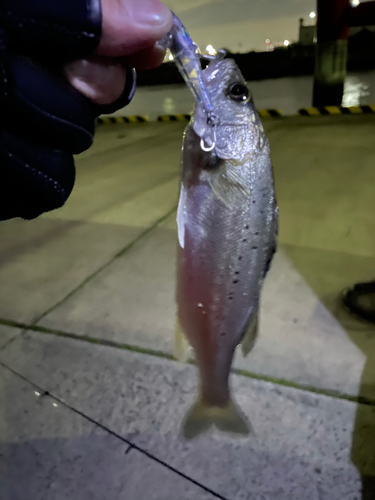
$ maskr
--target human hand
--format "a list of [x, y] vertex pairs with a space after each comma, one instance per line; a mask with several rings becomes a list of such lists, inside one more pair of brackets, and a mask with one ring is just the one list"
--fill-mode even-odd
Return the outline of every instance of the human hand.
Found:
[[95, 119], [99, 114], [111, 112], [124, 106], [131, 100], [135, 86], [132, 68], [141, 69], [151, 68], [161, 63], [165, 54], [155, 45], [172, 27], [172, 14], [166, 6], [157, 0], [1, 0], [0, 17], [0, 65], [2, 69], [2, 83], [0, 90], [2, 121], [0, 128], [0, 221], [16, 217], [31, 219], [63, 205], [71, 193], [75, 179], [74, 156], [92, 145], [95, 129]]
[[157, 0], [102, 0], [102, 34], [100, 43], [93, 57], [76, 61], [65, 66], [65, 75], [70, 83], [83, 94], [97, 104], [104, 105], [115, 102], [120, 96], [125, 86], [126, 76], [126, 67], [133, 67], [137, 70], [151, 69], [160, 65], [166, 52], [158, 47], [157, 43], [170, 29], [172, 25], [172, 13], [164, 4]]

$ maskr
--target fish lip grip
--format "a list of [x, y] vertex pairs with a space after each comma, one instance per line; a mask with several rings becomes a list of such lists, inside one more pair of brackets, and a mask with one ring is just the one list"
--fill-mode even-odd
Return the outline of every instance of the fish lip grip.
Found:
[[190, 89], [194, 97], [196, 104], [204, 109], [206, 116], [208, 126], [205, 132], [201, 138], [200, 145], [203, 151], [213, 151], [216, 145], [216, 133], [215, 128], [220, 124], [220, 120], [215, 114], [213, 108], [204, 79], [200, 61], [202, 59], [215, 60], [222, 59], [225, 55], [225, 51], [219, 51], [218, 56], [205, 56], [200, 53], [198, 47], [192, 40], [186, 29], [178, 17], [173, 12], [173, 25], [169, 33], [162, 39], [157, 44], [165, 49], [169, 49], [174, 57], [176, 65], [189, 89]]

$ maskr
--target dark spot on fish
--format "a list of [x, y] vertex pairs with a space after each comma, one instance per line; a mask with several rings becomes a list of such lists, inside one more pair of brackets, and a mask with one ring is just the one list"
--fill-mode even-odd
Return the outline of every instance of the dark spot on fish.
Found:
[[236, 271], [235, 274], [238, 275], [239, 275], [239, 271]]
[[240, 256], [239, 255], [238, 260], [242, 260], [242, 256]]
[[257, 202], [254, 200], [251, 202], [254, 204]]
[[247, 239], [243, 239], [243, 242], [247, 242]]
[[233, 300], [233, 296], [231, 296], [230, 295], [229, 300]]
[[253, 246], [252, 249], [255, 250], [259, 247], [256, 246]]
[[245, 229], [249, 229], [249, 225], [247, 225], [246, 224]]
[[233, 284], [237, 284], [238, 282], [238, 280], [233, 280]]
[[225, 336], [226, 334], [227, 333], [223, 332], [219, 334], [222, 336]]
[[259, 235], [259, 232], [255, 232], [255, 235]]

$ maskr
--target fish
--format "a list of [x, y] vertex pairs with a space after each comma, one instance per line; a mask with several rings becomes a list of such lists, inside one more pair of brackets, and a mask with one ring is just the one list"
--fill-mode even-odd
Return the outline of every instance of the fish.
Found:
[[220, 57], [212, 61], [203, 72], [204, 81], [216, 119], [214, 147], [204, 148], [201, 142], [207, 128], [207, 114], [198, 103], [184, 134], [182, 153], [181, 186], [177, 215], [178, 237], [176, 297], [177, 305], [177, 319], [174, 355], [182, 361], [187, 359], [189, 343], [193, 349], [199, 372], [199, 387], [197, 399], [189, 410], [182, 424], [183, 435], [187, 439], [194, 438], [215, 426], [222, 431], [245, 435], [252, 431], [251, 424], [232, 396], [229, 382], [231, 366], [236, 348], [240, 343], [245, 356], [254, 346], [258, 330], [258, 315], [262, 286], [277, 247], [278, 213], [269, 143], [249, 89], [239, 69], [233, 60]]

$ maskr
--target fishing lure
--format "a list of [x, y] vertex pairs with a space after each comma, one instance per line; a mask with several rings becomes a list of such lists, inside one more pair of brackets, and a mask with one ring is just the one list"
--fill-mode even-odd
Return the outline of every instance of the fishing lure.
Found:
[[[215, 148], [216, 142], [216, 137], [215, 128], [219, 123], [219, 119], [214, 113], [212, 104], [208, 94], [201, 66], [201, 59], [214, 59], [212, 57], [202, 55], [199, 51], [198, 46], [194, 43], [186, 29], [178, 17], [173, 13], [173, 25], [171, 31], [158, 43], [165, 49], [169, 49], [173, 56], [177, 67], [188, 87], [191, 91], [194, 97], [197, 106], [202, 107], [206, 115], [207, 126], [203, 129], [200, 143], [201, 147], [204, 151], [211, 151]], [[226, 53], [221, 50], [215, 59], [221, 59]]]

